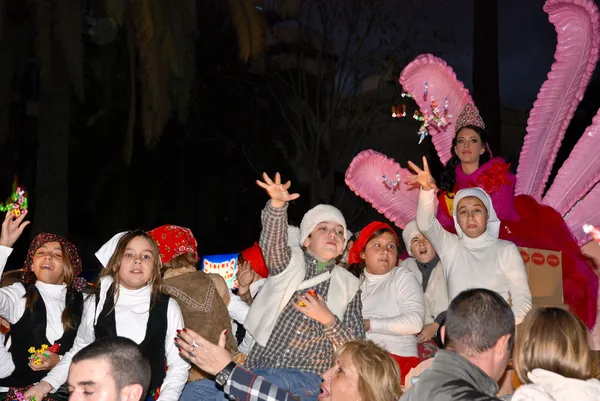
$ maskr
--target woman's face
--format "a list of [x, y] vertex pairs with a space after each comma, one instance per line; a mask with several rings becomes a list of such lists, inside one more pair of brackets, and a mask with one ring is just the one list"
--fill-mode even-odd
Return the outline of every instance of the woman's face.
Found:
[[359, 377], [354, 364], [351, 358], [342, 355], [334, 361], [334, 365], [328, 370], [322, 374], [323, 382], [321, 386], [322, 393], [318, 397], [318, 401], [362, 401], [362, 397], [359, 393], [358, 388]]
[[152, 277], [155, 263], [152, 244], [146, 238], [141, 236], [137, 236], [131, 240], [125, 249], [118, 275], [120, 283], [127, 289], [134, 290], [142, 288], [148, 284]]
[[33, 257], [32, 270], [39, 281], [48, 284], [64, 284], [64, 269], [63, 254], [61, 246], [59, 242], [48, 242], [39, 247], [36, 251]]
[[398, 259], [398, 249], [395, 236], [388, 232], [384, 232], [384, 233], [368, 242], [361, 256], [363, 257], [366, 263], [366, 269], [369, 274], [386, 274], [394, 268]]
[[480, 157], [486, 150], [478, 133], [472, 129], [468, 128], [463, 128], [457, 133], [455, 152], [462, 163], [470, 164], [473, 163], [478, 163]]

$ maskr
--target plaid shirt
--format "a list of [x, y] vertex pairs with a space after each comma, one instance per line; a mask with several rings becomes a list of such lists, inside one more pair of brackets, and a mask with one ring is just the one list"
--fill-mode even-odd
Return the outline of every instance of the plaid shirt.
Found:
[[231, 399], [236, 401], [240, 400], [249, 401], [291, 401], [300, 400], [300, 397], [295, 397], [290, 393], [281, 389], [274, 385], [266, 381], [260, 376], [258, 376], [241, 367], [237, 366], [230, 375], [224, 387], [224, 391]]
[[[355, 338], [364, 339], [365, 335], [360, 289], [347, 306], [342, 323], [337, 317], [332, 325], [326, 327], [296, 310], [292, 305], [296, 297], [292, 297], [279, 316], [266, 346], [255, 343], [246, 362], [247, 368], [289, 368], [319, 375], [331, 367], [334, 349]], [[262, 212], [262, 230], [260, 244], [266, 264], [271, 275], [280, 274], [288, 265], [291, 258], [291, 250], [287, 245], [287, 206], [279, 209], [271, 207], [270, 201]], [[305, 281], [321, 273], [318, 268], [318, 261], [305, 251], [306, 274]], [[331, 280], [325, 280], [312, 288], [327, 299]], [[332, 262], [323, 271], [332, 270], [336, 263]], [[307, 290], [295, 292], [299, 295]]]

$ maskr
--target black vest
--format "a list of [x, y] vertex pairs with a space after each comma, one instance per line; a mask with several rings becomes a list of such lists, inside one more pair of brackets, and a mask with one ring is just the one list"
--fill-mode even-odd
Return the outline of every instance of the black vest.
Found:
[[[153, 391], [160, 388], [166, 376], [166, 369], [165, 346], [167, 327], [167, 313], [170, 296], [162, 294], [157, 297], [152, 306], [152, 298], [149, 305], [150, 310], [144, 339], [139, 345], [142, 353], [149, 361], [151, 369], [151, 379], [149, 391]], [[108, 290], [105, 303], [94, 327], [95, 335], [96, 339], [107, 337], [116, 337], [117, 335], [114, 308], [115, 304], [114, 297], [114, 284], [112, 284]], [[96, 307], [99, 301], [99, 294], [96, 297]]]
[[[32, 312], [27, 308], [19, 321], [12, 325], [7, 337], [11, 338], [10, 352], [15, 365], [15, 369], [11, 376], [0, 380], [0, 387], [24, 387], [38, 382], [47, 375], [49, 371], [33, 371], [29, 366], [29, 354], [28, 350], [30, 347], [41, 348], [42, 344], [52, 345], [46, 337], [47, 318], [45, 304], [37, 288], [33, 285], [29, 285], [26, 289], [28, 293], [33, 292], [37, 294], [37, 299], [34, 303]], [[83, 295], [69, 288], [66, 297], [66, 307], [70, 307], [73, 328], [65, 331], [62, 337], [54, 342], [61, 344], [58, 354], [63, 355], [71, 349], [80, 323], [83, 307]]]

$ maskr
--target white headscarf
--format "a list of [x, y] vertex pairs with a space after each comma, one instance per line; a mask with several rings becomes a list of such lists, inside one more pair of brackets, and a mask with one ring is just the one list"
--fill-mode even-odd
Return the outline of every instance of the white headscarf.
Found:
[[411, 245], [411, 241], [421, 233], [418, 229], [416, 222], [416, 220], [411, 220], [405, 227], [402, 232], [402, 235], [406, 250], [411, 257], [413, 256], [410, 246]]
[[475, 197], [481, 200], [488, 212], [487, 231], [489, 235], [495, 238], [499, 238], [500, 227], [501, 223], [497, 216], [490, 196], [482, 189], [478, 187], [462, 189], [456, 194], [453, 203], [453, 217], [457, 234], [460, 238], [464, 238], [464, 233], [460, 227], [456, 216], [458, 204], [459, 204], [460, 200], [466, 197]]
[[127, 232], [126, 230], [125, 232], [121, 232], [115, 235], [100, 248], [95, 254], [95, 255], [102, 265], [105, 267], [107, 266], [108, 262], [114, 253], [116, 249], [117, 245], [119, 241]]

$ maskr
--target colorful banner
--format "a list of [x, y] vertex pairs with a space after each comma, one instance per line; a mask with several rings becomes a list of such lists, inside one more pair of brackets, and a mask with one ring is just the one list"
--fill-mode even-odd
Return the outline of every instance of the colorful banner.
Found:
[[223, 277], [226, 283], [230, 289], [238, 288], [237, 277], [238, 261], [238, 254], [221, 254], [219, 255], [215, 255], [203, 256], [201, 268], [205, 273], [216, 273]]

